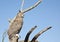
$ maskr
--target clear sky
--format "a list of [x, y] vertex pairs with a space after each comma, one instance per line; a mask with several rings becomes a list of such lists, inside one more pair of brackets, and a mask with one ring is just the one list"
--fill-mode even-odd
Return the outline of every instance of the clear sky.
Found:
[[[52, 26], [52, 29], [49, 30], [44, 33], [40, 36], [39, 36], [37, 40], [39, 40], [41, 42], [60, 42], [60, 21], [59, 23], [60, 19], [60, 0], [43, 0], [41, 4], [39, 5], [37, 5], [39, 6], [30, 11], [26, 13], [25, 12], [24, 20], [24, 24], [20, 34], [19, 35], [21, 36], [20, 40], [23, 40], [25, 37], [27, 33], [30, 29], [36, 25], [38, 26], [33, 32], [30, 36], [29, 40], [30, 39], [31, 40], [35, 34], [36, 34], [41, 30], [44, 28], [49, 27], [47, 26]], [[21, 8], [21, 4], [22, 0], [0, 0], [0, 42], [1, 42], [2, 38], [2, 35], [4, 31], [8, 30], [9, 26], [9, 24], [8, 19], [11, 18], [12, 19], [18, 12]], [[33, 3], [35, 3], [39, 0], [25, 0], [25, 3], [23, 9], [25, 9], [33, 5], [35, 4]], [[6, 42], [8, 42], [8, 36], [6, 36], [5, 41]]]

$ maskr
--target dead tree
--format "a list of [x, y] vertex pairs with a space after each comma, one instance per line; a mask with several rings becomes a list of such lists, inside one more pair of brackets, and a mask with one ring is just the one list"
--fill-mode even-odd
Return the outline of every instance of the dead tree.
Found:
[[[18, 12], [16, 16], [11, 20], [9, 20], [10, 23], [9, 28], [7, 34], [8, 32], [9, 40], [11, 42], [18, 42], [19, 37], [18, 33], [19, 34], [22, 28], [23, 24], [24, 13], [29, 11], [38, 6], [41, 2], [41, 0], [37, 0], [39, 1], [37, 2], [32, 6], [24, 10]], [[31, 33], [37, 26], [36, 26], [32, 28], [27, 34], [24, 41], [25, 42], [39, 42], [35, 40], [38, 38], [39, 34], [40, 35], [47, 30], [51, 28], [51, 27], [45, 29], [40, 32], [35, 36], [34, 37], [31, 41], [29, 41], [29, 36]]]
[[25, 38], [25, 40], [22, 40], [19, 42], [38, 42], [38, 40], [36, 40], [41, 34], [48, 30], [52, 28], [51, 26], [46, 28], [45, 28], [39, 32], [33, 37], [31, 41], [29, 39], [29, 37], [30, 35], [37, 26], [36, 26], [30, 30], [27, 34]]

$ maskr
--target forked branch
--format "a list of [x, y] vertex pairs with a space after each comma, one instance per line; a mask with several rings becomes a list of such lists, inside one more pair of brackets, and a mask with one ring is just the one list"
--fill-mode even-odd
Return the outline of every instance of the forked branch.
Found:
[[48, 27], [42, 30], [37, 34], [35, 35], [31, 41], [31, 42], [35, 42], [36, 39], [43, 33], [48, 30], [52, 28], [53, 27]]
[[31, 10], [36, 7], [40, 4], [42, 0], [40, 0], [37, 2], [32, 6], [24, 10], [21, 11], [24, 13]]

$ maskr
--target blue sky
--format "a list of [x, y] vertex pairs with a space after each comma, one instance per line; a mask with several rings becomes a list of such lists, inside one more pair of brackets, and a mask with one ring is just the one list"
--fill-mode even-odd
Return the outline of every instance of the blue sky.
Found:
[[[25, 12], [24, 20], [24, 24], [20, 34], [19, 35], [21, 36], [20, 40], [23, 40], [25, 37], [27, 33], [33, 26], [37, 25], [38, 27], [34, 30], [32, 34], [31, 34], [29, 39], [31, 40], [34, 36], [36, 34], [41, 30], [44, 28], [49, 27], [47, 26], [52, 26], [52, 29], [49, 30], [44, 33], [40, 36], [39, 37], [37, 40], [39, 40], [41, 42], [60, 42], [60, 21], [59, 23], [60, 19], [60, 0], [43, 0], [42, 3], [32, 10], [26, 13]], [[2, 38], [2, 36], [3, 32], [7, 30], [9, 28], [9, 24], [8, 19], [11, 18], [12, 19], [18, 12], [21, 8], [21, 4], [22, 0], [0, 0], [0, 42], [1, 42]], [[33, 4], [39, 0], [25, 0], [25, 3], [23, 9], [25, 9], [33, 5], [35, 5]], [[8, 36], [6, 36], [5, 41], [6, 42], [8, 42]]]

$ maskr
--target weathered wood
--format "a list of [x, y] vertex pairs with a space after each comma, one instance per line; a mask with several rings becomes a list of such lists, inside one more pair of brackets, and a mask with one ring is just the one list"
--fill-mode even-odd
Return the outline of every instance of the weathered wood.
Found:
[[33, 30], [37, 28], [37, 26], [32, 27], [31, 29], [27, 34], [25, 38], [24, 42], [28, 42], [30, 34], [34, 31]]
[[33, 9], [39, 5], [42, 1], [43, 0], [38, 0], [34, 5], [26, 9], [22, 10], [23, 13], [27, 12]]
[[[20, 42], [38, 42], [38, 40], [36, 40], [41, 34], [48, 30], [52, 28], [51, 26], [46, 28], [45, 28], [36, 34], [31, 41], [27, 38], [27, 40], [26, 41], [24, 40], [18, 41]], [[30, 34], [28, 33], [32, 32], [33, 27], [27, 34], [26, 37], [29, 37]], [[29, 35], [28, 36], [28, 34], [29, 34]]]
[[[20, 42], [24, 42], [24, 40], [20, 40], [22, 41], [18, 41]], [[37, 40], [34, 42], [39, 42]], [[29, 39], [28, 42], [31, 42]]]
[[15, 36], [10, 39], [8, 40], [11, 42], [18, 42], [19, 37], [17, 36]]
[[38, 37], [43, 33], [48, 30], [52, 28], [51, 26], [46, 28], [45, 28], [35, 35], [31, 41], [31, 42], [35, 42]]

